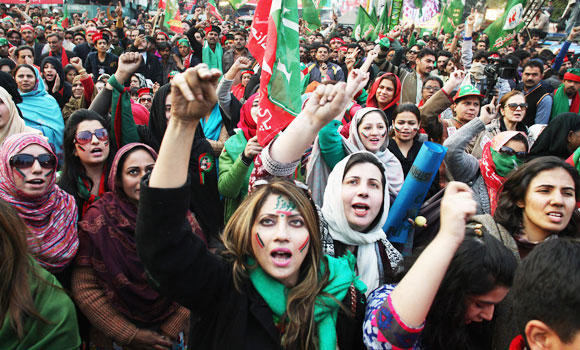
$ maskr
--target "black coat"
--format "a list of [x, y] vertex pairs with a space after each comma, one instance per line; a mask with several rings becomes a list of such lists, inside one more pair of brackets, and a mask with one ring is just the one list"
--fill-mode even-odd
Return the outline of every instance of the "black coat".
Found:
[[[185, 221], [185, 216], [189, 206], [189, 183], [177, 189], [164, 189], [148, 188], [148, 176], [142, 180], [136, 232], [137, 245], [140, 257], [154, 285], [162, 293], [191, 310], [192, 320], [196, 321], [191, 330], [190, 344], [199, 349], [280, 349], [280, 334], [274, 323], [271, 311], [250, 281], [243, 283], [240, 292], [234, 288], [231, 265], [221, 258], [209, 252], [201, 240], [192, 233], [190, 227]], [[355, 318], [349, 318], [340, 310], [337, 325], [338, 344], [341, 349], [362, 349], [362, 319], [364, 315], [364, 296], [358, 295], [356, 299]]]

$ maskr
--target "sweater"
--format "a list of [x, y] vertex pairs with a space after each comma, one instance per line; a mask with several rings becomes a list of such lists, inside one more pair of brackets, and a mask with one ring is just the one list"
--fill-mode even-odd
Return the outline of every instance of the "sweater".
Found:
[[224, 214], [224, 221], [226, 224], [240, 204], [247, 195], [250, 175], [254, 167], [253, 163], [246, 165], [242, 160], [242, 155], [247, 143], [245, 136], [242, 130], [238, 129], [235, 135], [228, 139], [225, 143], [224, 148], [219, 158], [219, 167], [218, 190], [225, 199]]
[[491, 207], [487, 187], [481, 174], [479, 162], [475, 157], [465, 151], [466, 147], [475, 136], [485, 130], [485, 125], [478, 117], [463, 126], [445, 141], [444, 146], [449, 148], [444, 160], [448, 172], [455, 181], [460, 181], [469, 185], [473, 191], [474, 198], [477, 203], [477, 214], [491, 214]]

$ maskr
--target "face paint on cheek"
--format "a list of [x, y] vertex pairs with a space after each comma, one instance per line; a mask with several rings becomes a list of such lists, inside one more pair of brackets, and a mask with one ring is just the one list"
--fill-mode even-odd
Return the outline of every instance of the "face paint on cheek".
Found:
[[52, 176], [52, 175], [54, 172], [54, 170], [50, 170], [45, 176], [47, 178], [51, 176]]
[[367, 139], [369, 139], [369, 135], [364, 132], [361, 132], [361, 136]]
[[16, 168], [13, 169], [16, 170], [17, 175], [18, 173], [24, 180], [26, 177], [26, 176], [20, 169]]
[[78, 144], [77, 143], [77, 147], [82, 151], [85, 152], [86, 151], [85, 148], [84, 148]]
[[307, 237], [305, 241], [299, 248], [300, 253], [302, 253], [308, 245], [309, 241], [309, 237]]
[[384, 131], [380, 134], [380, 137], [383, 138], [386, 136], [387, 132], [386, 130]]
[[258, 232], [256, 232], [256, 239], [257, 243], [260, 248], [264, 248], [264, 244]]

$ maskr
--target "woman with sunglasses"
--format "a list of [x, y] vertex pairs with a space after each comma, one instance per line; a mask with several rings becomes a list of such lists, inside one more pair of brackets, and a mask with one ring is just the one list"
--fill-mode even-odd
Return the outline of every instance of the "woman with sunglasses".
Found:
[[493, 214], [497, 204], [497, 197], [503, 183], [510, 172], [522, 165], [527, 154], [528, 150], [527, 138], [522, 133], [515, 131], [507, 131], [499, 133], [484, 145], [482, 156], [479, 160], [465, 151], [471, 140], [479, 133], [483, 131], [485, 127], [497, 114], [487, 105], [479, 117], [466, 124], [454, 134], [445, 141], [444, 146], [448, 147], [448, 151], [445, 157], [446, 168], [449, 175], [455, 180], [469, 184], [472, 189], [478, 205], [477, 214]]
[[31, 257], [29, 244], [27, 244], [27, 235], [30, 231], [13, 206], [0, 199], [0, 267], [0, 298], [1, 302], [0, 307], [0, 343], [4, 349], [50, 349], [77, 350], [81, 345], [75, 308], [73, 303], [54, 276], [41, 267]]
[[112, 147], [109, 137], [109, 126], [105, 119], [92, 111], [82, 109], [75, 112], [67, 122], [64, 135], [64, 154], [65, 162], [59, 184], [61, 188], [73, 196], [79, 209], [79, 220], [83, 216], [89, 206], [107, 191], [106, 176], [108, 172], [111, 159], [117, 147]]
[[516, 131], [521, 132], [526, 135], [528, 134], [528, 129], [522, 121], [526, 113], [527, 105], [524, 94], [516, 90], [512, 90], [501, 97], [499, 104], [499, 118], [494, 119], [485, 127], [485, 131], [477, 135], [473, 151], [470, 153], [480, 160], [483, 150], [483, 146], [497, 134], [504, 131]]
[[30, 251], [41, 266], [57, 276], [64, 286], [67, 287], [65, 269], [72, 261], [78, 249], [77, 222], [77, 208], [73, 197], [58, 187], [56, 183], [57, 158], [48, 142], [43, 137], [32, 134], [16, 134], [7, 138], [0, 149], [0, 197], [13, 206], [29, 228], [30, 233], [27, 237]]
[[[114, 344], [131, 347], [168, 347], [175, 343], [179, 344], [178, 335], [186, 329], [190, 311], [162, 296], [148, 283], [144, 267], [137, 253], [135, 234], [137, 211], [140, 195], [140, 182], [142, 177], [153, 169], [157, 155], [155, 151], [146, 145], [138, 143], [131, 143], [121, 148], [115, 155], [108, 178], [108, 191], [90, 207], [79, 224], [79, 251], [76, 258], [72, 278], [72, 292], [77, 305], [93, 326], [89, 342], [101, 349], [114, 349]], [[199, 235], [201, 230], [192, 216], [188, 215], [191, 230]]]
[[[354, 273], [352, 256], [338, 259], [322, 256], [319, 226], [315, 207], [304, 192], [287, 180], [276, 180], [255, 190], [242, 204], [230, 220], [222, 237], [226, 248], [223, 258], [209, 254], [202, 242], [183, 224], [189, 203], [188, 163], [197, 125], [216, 102], [216, 88], [220, 74], [217, 69], [209, 70], [206, 65], [199, 65], [174, 77], [171, 95], [174, 105], [156, 165], [149, 178], [142, 181], [137, 226], [137, 244], [140, 255], [153, 282], [161, 291], [189, 309], [201, 319], [192, 326], [190, 341], [202, 349], [253, 349], [292, 348], [328, 350], [360, 348], [362, 339], [360, 318], [347, 317], [341, 308], [344, 299], [351, 300], [351, 295], [358, 295], [365, 289]], [[185, 100], [194, 86], [203, 95], [203, 99]], [[345, 100], [334, 110], [315, 104], [335, 116], [350, 100]], [[327, 102], [335, 93], [344, 94], [344, 88], [326, 92], [322, 100]], [[352, 299], [353, 303], [346, 306], [347, 310], [360, 309], [359, 305], [364, 305], [360, 299]]]

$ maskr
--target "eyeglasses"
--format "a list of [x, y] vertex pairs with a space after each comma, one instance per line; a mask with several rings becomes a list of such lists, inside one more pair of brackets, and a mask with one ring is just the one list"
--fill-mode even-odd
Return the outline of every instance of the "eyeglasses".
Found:
[[499, 149], [499, 153], [509, 156], [513, 156], [514, 155], [518, 158], [522, 159], [526, 157], [527, 153], [527, 151], [516, 152], [515, 150], [507, 146], [503, 146]]
[[141, 98], [138, 100], [145, 102], [151, 102], [152, 100], [152, 98]]
[[409, 53], [411, 54], [415, 54], [416, 56], [419, 52], [420, 51], [410, 50]]
[[55, 169], [57, 164], [57, 160], [55, 156], [51, 154], [47, 153], [34, 156], [30, 154], [16, 154], [10, 158], [9, 163], [12, 167], [19, 169], [26, 169], [32, 167], [36, 159], [42, 168], [49, 169]]
[[434, 91], [438, 91], [442, 88], [435, 86], [424, 86], [423, 89], [425, 90]]
[[528, 105], [527, 103], [518, 104], [516, 103], [510, 103], [506, 105], [512, 110], [514, 110], [515, 111], [519, 106], [522, 109], [527, 109]]
[[102, 129], [98, 129], [93, 132], [86, 130], [88, 131], [82, 131], [76, 134], [75, 138], [75, 142], [80, 145], [84, 145], [90, 143], [92, 140], [92, 136], [95, 135], [99, 141], [105, 142], [108, 141], [109, 137], [108, 132], [105, 128], [100, 128]]

